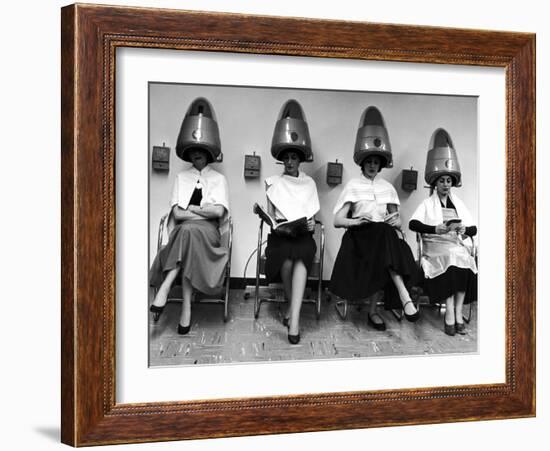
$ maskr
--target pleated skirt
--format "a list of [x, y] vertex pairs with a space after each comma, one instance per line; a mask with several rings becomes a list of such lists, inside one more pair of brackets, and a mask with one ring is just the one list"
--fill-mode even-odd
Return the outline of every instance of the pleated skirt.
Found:
[[360, 227], [348, 229], [343, 236], [340, 248], [334, 264], [329, 289], [332, 293], [342, 298], [350, 300], [360, 300], [370, 297], [382, 289], [384, 293], [384, 303], [386, 309], [401, 308], [402, 304], [395, 286], [389, 274], [389, 269], [393, 270], [403, 278], [405, 285], [409, 288], [416, 285], [420, 282], [420, 272], [416, 264], [411, 250], [406, 241], [399, 238], [394, 228], [385, 223], [369, 223]]
[[465, 297], [464, 303], [468, 304], [477, 300], [477, 275], [471, 270], [467, 268], [461, 268], [454, 266], [450, 266], [444, 273], [432, 279], [424, 278], [423, 287], [430, 300], [431, 303], [438, 303], [443, 302], [449, 297], [460, 291], [465, 291]]
[[[176, 225], [170, 234], [168, 243], [161, 248], [154, 260], [149, 272], [149, 281], [151, 286], [158, 287], [162, 284], [167, 272], [176, 268], [181, 268], [178, 277], [185, 276], [190, 282], [194, 289], [209, 295], [217, 294], [221, 290], [224, 280], [225, 270], [228, 259], [228, 248], [221, 246], [217, 220], [189, 220]], [[175, 284], [182, 283], [176, 279]]]
[[282, 282], [280, 271], [281, 267], [286, 260], [296, 261], [301, 260], [304, 264], [307, 270], [308, 274], [310, 273], [317, 249], [315, 241], [312, 234], [308, 233], [295, 237], [284, 236], [271, 232], [268, 236], [267, 246], [265, 252], [266, 259], [265, 272], [267, 283], [273, 283]]

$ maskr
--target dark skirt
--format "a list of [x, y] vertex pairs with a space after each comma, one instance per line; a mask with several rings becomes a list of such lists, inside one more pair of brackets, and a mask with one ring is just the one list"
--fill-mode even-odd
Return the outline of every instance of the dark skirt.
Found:
[[[225, 270], [228, 258], [228, 249], [220, 245], [220, 234], [218, 228], [218, 221], [208, 220], [189, 220], [176, 225], [171, 233], [167, 244], [161, 248], [154, 260], [149, 273], [150, 286], [159, 287], [163, 282], [167, 272], [176, 268], [182, 269], [178, 277], [184, 276], [189, 280], [193, 288], [205, 294], [213, 295], [220, 291], [224, 280]], [[177, 279], [175, 284], [179, 284]]]
[[332, 293], [342, 298], [350, 300], [360, 300], [370, 297], [382, 289], [384, 293], [384, 303], [386, 309], [400, 309], [402, 305], [396, 288], [389, 274], [389, 269], [392, 269], [403, 278], [405, 285], [409, 288], [417, 284], [420, 278], [419, 270], [416, 264], [411, 250], [405, 240], [399, 238], [394, 228], [385, 223], [369, 223], [360, 227], [350, 228], [345, 232], [334, 266], [329, 288]]
[[272, 283], [281, 282], [281, 277], [280, 270], [284, 262], [288, 260], [296, 261], [301, 260], [310, 274], [317, 247], [312, 234], [308, 233], [295, 237], [284, 236], [271, 232], [268, 236], [267, 246], [265, 252], [266, 259], [265, 272], [267, 282]]
[[455, 266], [450, 266], [446, 272], [432, 279], [424, 279], [423, 287], [430, 300], [431, 303], [438, 303], [443, 302], [449, 297], [460, 291], [465, 291], [465, 297], [464, 304], [468, 304], [477, 300], [477, 274], [474, 274], [470, 269], [464, 268], [459, 268]]

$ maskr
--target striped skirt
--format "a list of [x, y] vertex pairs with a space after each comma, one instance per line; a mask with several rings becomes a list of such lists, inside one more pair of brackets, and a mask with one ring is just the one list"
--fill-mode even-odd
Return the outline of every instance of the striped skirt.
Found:
[[203, 293], [211, 295], [219, 293], [224, 281], [225, 270], [228, 259], [228, 249], [221, 246], [217, 220], [189, 220], [176, 225], [170, 234], [168, 243], [161, 248], [154, 260], [149, 273], [149, 282], [151, 286], [158, 287], [162, 284], [167, 272], [176, 268], [181, 268], [180, 276], [186, 277], [194, 288]]

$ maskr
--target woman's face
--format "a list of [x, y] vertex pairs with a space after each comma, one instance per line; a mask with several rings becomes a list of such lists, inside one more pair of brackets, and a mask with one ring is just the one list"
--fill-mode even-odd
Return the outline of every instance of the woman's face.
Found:
[[284, 174], [292, 176], [298, 176], [298, 171], [300, 163], [300, 156], [298, 152], [292, 150], [288, 150], [283, 153], [282, 159], [284, 166]]
[[189, 151], [189, 157], [191, 162], [196, 169], [200, 171], [208, 164], [208, 161], [206, 151], [205, 151], [201, 149], [193, 149]]
[[444, 196], [448, 195], [450, 191], [453, 184], [453, 181], [451, 176], [447, 175], [442, 175], [444, 176], [439, 177], [436, 182], [436, 190], [439, 195]]
[[365, 158], [362, 165], [362, 169], [364, 176], [373, 179], [377, 175], [380, 170], [381, 164], [381, 157], [374, 155]]

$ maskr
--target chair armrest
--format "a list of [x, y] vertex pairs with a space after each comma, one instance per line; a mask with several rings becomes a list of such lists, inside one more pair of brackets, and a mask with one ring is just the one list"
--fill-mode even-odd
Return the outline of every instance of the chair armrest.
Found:
[[422, 258], [423, 252], [423, 247], [422, 234], [418, 232], [416, 232], [417, 249], [418, 257], [418, 262], [420, 263]]
[[158, 238], [157, 247], [157, 251], [159, 251], [162, 245], [162, 240], [164, 232], [165, 226], [166, 228], [166, 223], [169, 216], [169, 212], [161, 217], [159, 227]]

